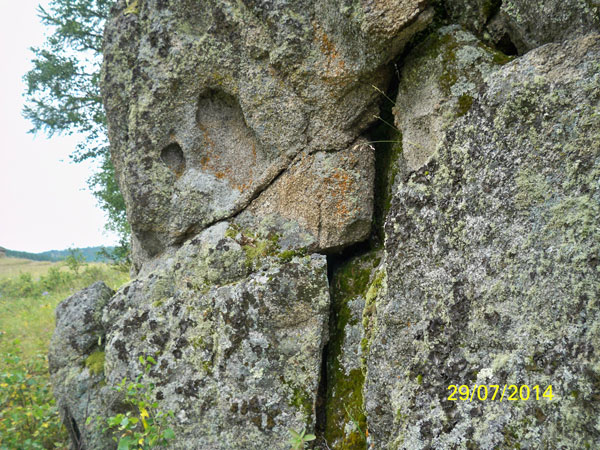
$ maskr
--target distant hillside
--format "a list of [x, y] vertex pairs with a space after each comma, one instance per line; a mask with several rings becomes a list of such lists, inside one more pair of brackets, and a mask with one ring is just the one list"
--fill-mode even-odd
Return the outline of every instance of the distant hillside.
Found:
[[[65, 260], [69, 255], [69, 250], [54, 250], [38, 253], [34, 253], [18, 251], [6, 249], [6, 257], [20, 258], [38, 261], [58, 261]], [[86, 262], [105, 262], [109, 260], [99, 253], [104, 249], [110, 253], [115, 247], [88, 247], [86, 248], [79, 248]]]

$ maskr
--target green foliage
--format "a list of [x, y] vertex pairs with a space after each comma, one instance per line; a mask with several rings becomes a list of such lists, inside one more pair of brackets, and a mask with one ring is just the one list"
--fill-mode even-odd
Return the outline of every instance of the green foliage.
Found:
[[87, 266], [77, 274], [57, 264], [48, 266], [45, 273], [41, 273], [38, 280], [28, 272], [6, 278], [0, 278], [0, 308], [3, 312], [0, 316], [0, 353], [6, 350], [2, 335], [9, 341], [16, 339], [21, 339], [21, 348], [25, 358], [33, 357], [38, 353], [46, 353], [54, 325], [54, 309], [56, 305], [74, 292], [100, 280], [104, 281], [113, 288], [117, 288], [129, 279], [128, 274], [108, 265], [95, 263]]
[[68, 268], [76, 274], [78, 274], [80, 270], [85, 263], [85, 260], [82, 253], [77, 249], [69, 248], [69, 256], [66, 258], [65, 263]]
[[[143, 382], [156, 362], [152, 356], [140, 356], [139, 360], [144, 372], [137, 376], [135, 382], [127, 382], [126, 378], [116, 387], [117, 391], [125, 394], [125, 402], [131, 406], [133, 411], [129, 411], [125, 413], [120, 413], [106, 419], [98, 418], [99, 423], [103, 425], [104, 431], [111, 430], [117, 435], [113, 438], [118, 442], [118, 450], [140, 449], [144, 450], [162, 447], [166, 446], [170, 440], [175, 438], [174, 431], [168, 427], [168, 420], [174, 416], [173, 411], [163, 412], [158, 409], [158, 404], [154, 399], [154, 384]], [[88, 423], [93, 419], [89, 418]]]
[[106, 119], [99, 86], [100, 77], [102, 44], [104, 24], [115, 0], [53, 0], [48, 10], [40, 6], [38, 10], [42, 23], [53, 30], [42, 47], [31, 49], [34, 53], [33, 68], [24, 76], [27, 86], [26, 101], [23, 114], [33, 125], [31, 132], [45, 131], [50, 137], [56, 133], [82, 133], [85, 137], [71, 156], [75, 162], [93, 159], [100, 163], [100, 170], [87, 181], [89, 186], [108, 216], [108, 229], [119, 232], [122, 245], [128, 242], [129, 228], [126, 221], [123, 197], [118, 188], [110, 159], [106, 127]]
[[[68, 448], [67, 432], [62, 425], [49, 382], [48, 364], [45, 356], [54, 324], [54, 307], [73, 292], [101, 279], [115, 289], [128, 280], [128, 275], [104, 264], [91, 264], [76, 274], [57, 265], [47, 265], [47, 271], [37, 279], [28, 272], [0, 280], [0, 341], [0, 450], [11, 449], [33, 449]], [[95, 369], [100, 366], [101, 356], [96, 354], [91, 362]]]
[[305, 448], [305, 444], [316, 439], [316, 436], [312, 434], [305, 434], [307, 430], [303, 430], [300, 433], [294, 430], [289, 430], [291, 437], [289, 440], [290, 445], [292, 446], [292, 450], [302, 450]]
[[18, 340], [13, 340], [5, 351], [0, 352], [0, 418], [0, 449], [8, 449], [25, 448], [30, 449], [57, 448], [65, 448], [67, 437], [66, 431], [60, 421], [59, 413], [52, 394], [48, 376], [46, 359], [41, 353], [28, 360], [22, 358]]

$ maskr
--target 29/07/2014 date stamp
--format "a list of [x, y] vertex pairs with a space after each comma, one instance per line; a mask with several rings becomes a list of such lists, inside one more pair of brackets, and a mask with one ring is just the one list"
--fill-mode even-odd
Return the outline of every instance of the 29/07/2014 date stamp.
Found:
[[544, 389], [537, 384], [531, 388], [527, 385], [506, 385], [475, 385], [472, 387], [465, 385], [450, 385], [447, 389], [451, 391], [447, 399], [450, 401], [484, 401], [489, 400], [502, 402], [503, 400], [514, 401], [541, 400], [545, 399], [550, 402], [554, 396], [552, 392], [552, 385], [549, 385]]

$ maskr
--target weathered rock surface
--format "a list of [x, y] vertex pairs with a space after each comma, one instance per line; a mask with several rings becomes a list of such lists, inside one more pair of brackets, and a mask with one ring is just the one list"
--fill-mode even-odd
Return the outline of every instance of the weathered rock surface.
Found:
[[[376, 448], [523, 448], [596, 448], [600, 440], [597, 389], [600, 378], [600, 357], [595, 343], [600, 342], [600, 319], [597, 301], [600, 296], [599, 256], [600, 243], [600, 35], [591, 35], [582, 39], [541, 47], [499, 69], [485, 80], [486, 85], [467, 114], [459, 119], [443, 136], [436, 159], [398, 183], [386, 225], [386, 287], [376, 301], [376, 327], [370, 347], [365, 395], [368, 424]], [[449, 401], [449, 385], [528, 385], [534, 398], [533, 386], [540, 386], [539, 400], [517, 401]], [[541, 397], [549, 384], [553, 389], [553, 401]]]
[[485, 36], [496, 44], [507, 35], [520, 54], [548, 43], [565, 41], [566, 39], [580, 37], [593, 31], [600, 32], [600, 4], [596, 1], [576, 0], [445, 0], [444, 4], [450, 16], [451, 20], [461, 24], [479, 35]]
[[[546, 2], [462, 0], [243, 1], [145, 0], [137, 3], [118, 1], [106, 30], [103, 87], [113, 159], [132, 227], [136, 279], [115, 293], [98, 283], [60, 304], [49, 359], [56, 397], [75, 448], [108, 449], [117, 445], [97, 427], [98, 416], [108, 417], [131, 407], [114, 387], [143, 373], [139, 356], [152, 356], [158, 363], [143, 377], [162, 411], [173, 411], [174, 448], [211, 450], [288, 449], [289, 430], [317, 430], [323, 449], [513, 448], [596, 448], [600, 443], [599, 411], [600, 361], [596, 344], [600, 340], [600, 39], [596, 3], [576, 0]], [[449, 385], [527, 385], [536, 401], [448, 401]], [[398, 95], [393, 110], [379, 113], [380, 93], [394, 77], [389, 64], [416, 35], [403, 61], [396, 61]], [[398, 126], [387, 148], [367, 141], [365, 133], [377, 114]], [[482, 42], [513, 50], [525, 56], [510, 58]], [[441, 14], [429, 30], [417, 35], [432, 20], [433, 4]], [[551, 384], [554, 400], [540, 397]]]
[[584, 35], [593, 31], [600, 32], [600, 5], [597, 1], [577, 0], [503, 0], [500, 12], [500, 17], [505, 23], [511, 39], [521, 53], [551, 42], [558, 42]]
[[483, 84], [484, 78], [504, 63], [509, 61], [508, 57], [483, 45], [476, 37], [457, 26], [449, 26], [436, 31], [412, 51], [405, 61], [400, 76], [400, 84], [394, 109], [395, 115], [395, 123], [402, 133], [403, 161], [407, 171], [414, 171], [425, 165], [436, 152], [436, 148], [441, 142], [445, 129], [459, 117], [467, 113]]
[[[327, 337], [329, 302], [326, 261], [323, 255], [302, 255], [279, 245], [287, 240], [273, 233], [263, 236], [223, 221], [206, 230], [176, 251], [146, 265], [135, 280], [117, 292], [109, 303], [104, 296], [94, 304], [94, 326], [83, 337], [93, 336], [88, 344], [98, 343], [97, 334], [102, 336], [103, 368], [94, 376], [83, 367], [67, 366], [68, 374], [91, 393], [90, 397], [104, 406], [103, 417], [116, 413], [111, 407], [120, 403], [107, 397], [106, 386], [116, 386], [124, 378], [131, 380], [143, 371], [138, 356], [153, 356], [158, 363], [143, 381], [157, 386], [154, 393], [163, 410], [175, 412], [173, 425], [178, 439], [173, 448], [234, 449], [266, 448], [286, 449], [289, 430], [312, 426], [323, 350]], [[109, 444], [97, 442], [94, 431], [95, 423], [85, 426], [85, 416], [74, 414], [87, 407], [87, 395], [76, 395], [75, 381], [60, 379], [58, 394], [73, 418], [85, 441], [94, 442], [89, 448], [110, 448]], [[78, 330], [79, 307], [69, 300], [60, 306], [57, 332], [53, 340], [62, 342], [69, 327], [64, 321], [62, 311], [70, 311], [69, 317], [77, 316], [74, 325]], [[51, 350], [51, 361], [60, 358], [58, 342]], [[102, 315], [101, 323], [96, 316], [100, 307]], [[84, 292], [83, 299], [94, 298]], [[82, 339], [73, 332], [75, 342]]]
[[[282, 1], [200, 2], [190, 0], [173, 2], [142, 1], [136, 14], [124, 14], [125, 1], [119, 2], [105, 33], [103, 87], [113, 159], [136, 242], [134, 257], [138, 265], [187, 239], [211, 224], [229, 217], [243, 209], [301, 154], [319, 151], [335, 152], [349, 149], [377, 114], [379, 94], [373, 85], [385, 89], [389, 72], [386, 66], [414, 34], [424, 28], [433, 15], [423, 0], [400, 0], [345, 2], [303, 0], [291, 3]], [[347, 240], [338, 232], [338, 247], [354, 242], [362, 228], [361, 240], [369, 234], [363, 223], [371, 204], [349, 201], [335, 221], [343, 227], [356, 229]], [[355, 208], [364, 209], [351, 216], [342, 213]], [[311, 191], [317, 191], [322, 178], [317, 177]], [[359, 177], [368, 182], [370, 169]], [[297, 217], [312, 224], [312, 217]], [[345, 155], [335, 164], [343, 166]], [[328, 237], [324, 245], [333, 246]]]
[[359, 143], [347, 149], [334, 153], [320, 152], [304, 157], [294, 164], [283, 174], [251, 206], [249, 210], [260, 216], [274, 214], [291, 221], [297, 221], [302, 228], [310, 232], [315, 237], [314, 248], [322, 250], [336, 250], [346, 245], [364, 240], [370, 231], [373, 212], [374, 154], [374, 148], [366, 143]]
[[451, 21], [461, 25], [470, 30], [478, 34], [482, 34], [486, 30], [486, 25], [498, 12], [502, 2], [498, 0], [442, 0], [442, 4]]

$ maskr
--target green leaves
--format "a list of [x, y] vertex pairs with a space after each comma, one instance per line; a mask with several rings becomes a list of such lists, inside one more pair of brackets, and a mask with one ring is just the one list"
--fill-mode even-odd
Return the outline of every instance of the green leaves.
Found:
[[147, 378], [152, 367], [157, 364], [156, 360], [151, 356], [140, 355], [138, 359], [143, 371], [136, 377], [135, 382], [128, 382], [126, 378], [116, 386], [116, 390], [125, 394], [125, 403], [129, 404], [132, 410], [124, 414], [120, 413], [106, 419], [98, 418], [99, 424], [104, 424], [104, 431], [111, 430], [115, 433], [115, 439], [118, 443], [118, 449], [140, 449], [144, 450], [165, 446], [176, 437], [174, 431], [168, 427], [169, 418], [174, 419], [173, 411], [164, 412], [158, 409], [159, 404], [154, 399], [154, 384], [148, 382]]
[[14, 340], [8, 351], [0, 353], [0, 448], [29, 448], [33, 449], [54, 448], [55, 444], [62, 446], [66, 443], [66, 430], [62, 426], [58, 410], [51, 390], [47, 372], [47, 363], [43, 354], [27, 361], [22, 359], [18, 340]]
[[120, 450], [128, 450], [132, 448], [136, 448], [136, 444], [137, 442], [134, 438], [129, 436], [124, 436], [126, 437], [123, 437], [119, 440], [117, 449]]
[[301, 433], [294, 430], [289, 430], [291, 437], [288, 441], [292, 447], [292, 450], [303, 450], [305, 447], [305, 443], [315, 440], [316, 436], [312, 434], [305, 434], [307, 430], [303, 429]]

